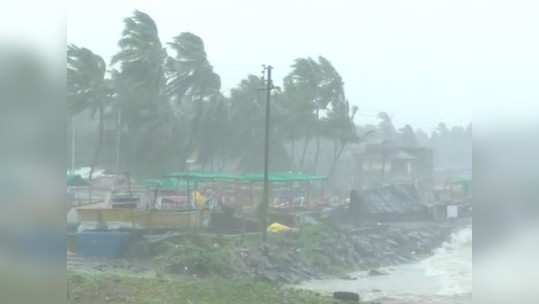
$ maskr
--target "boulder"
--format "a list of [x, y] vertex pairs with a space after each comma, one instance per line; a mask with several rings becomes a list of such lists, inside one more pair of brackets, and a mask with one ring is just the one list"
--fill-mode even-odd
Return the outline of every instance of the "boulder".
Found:
[[376, 269], [371, 269], [373, 270], [369, 270], [368, 275], [371, 276], [377, 276], [386, 275], [387, 273], [381, 271]]
[[341, 291], [337, 291], [333, 293], [333, 298], [351, 303], [358, 303], [360, 302], [360, 298], [359, 294], [353, 292]]

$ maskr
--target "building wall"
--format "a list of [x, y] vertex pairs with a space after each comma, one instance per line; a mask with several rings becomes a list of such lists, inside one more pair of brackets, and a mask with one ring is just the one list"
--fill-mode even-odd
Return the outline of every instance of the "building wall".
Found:
[[432, 150], [424, 148], [409, 148], [393, 147], [391, 152], [403, 151], [415, 157], [415, 159], [389, 159], [384, 163], [384, 155], [382, 151], [366, 153], [367, 152], [356, 153], [356, 175], [354, 179], [354, 184], [356, 189], [365, 189], [385, 184], [398, 183], [409, 183], [416, 184], [421, 190], [431, 189], [432, 185], [433, 168], [432, 163]]

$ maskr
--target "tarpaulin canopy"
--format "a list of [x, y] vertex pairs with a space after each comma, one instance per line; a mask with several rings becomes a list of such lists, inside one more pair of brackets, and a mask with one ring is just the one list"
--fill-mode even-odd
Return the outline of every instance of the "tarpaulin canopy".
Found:
[[[189, 184], [200, 183], [219, 182], [242, 183], [259, 183], [264, 181], [264, 174], [233, 174], [213, 172], [201, 172], [195, 171], [193, 172], [177, 172], [169, 174], [159, 179], [148, 179], [144, 181], [144, 185], [148, 188], [152, 189], [171, 190], [171, 191], [183, 189], [187, 189]], [[310, 175], [294, 172], [281, 172], [279, 173], [270, 173], [269, 178], [269, 182], [274, 183], [306, 182], [327, 180], [327, 177], [323, 176]]]
[[471, 191], [472, 185], [472, 180], [471, 178], [467, 178], [461, 177], [463, 178], [457, 178], [450, 181], [450, 184], [456, 185], [460, 185], [462, 187], [465, 192], [467, 192]]
[[166, 175], [165, 178], [171, 178], [187, 180], [200, 181], [235, 181], [238, 177], [237, 175], [221, 173], [211, 172], [200, 172], [194, 171], [192, 172], [177, 172]]
[[[284, 173], [273, 173], [269, 174], [268, 178], [270, 182], [278, 183], [281, 182], [303, 182], [318, 181], [322, 181], [327, 179], [327, 177], [323, 176], [308, 175], [301, 173], [286, 172]], [[264, 182], [264, 174], [247, 174], [245, 175], [238, 176], [238, 181], [251, 182]]]
[[[264, 174], [246, 174], [238, 175], [222, 173], [202, 172], [175, 172], [164, 177], [167, 178], [171, 178], [196, 181], [213, 181], [236, 182], [264, 182]], [[327, 177], [323, 176], [310, 175], [294, 172], [282, 172], [278, 173], [270, 173], [268, 178], [270, 182], [298, 182], [303, 181], [303, 182], [327, 180]]]

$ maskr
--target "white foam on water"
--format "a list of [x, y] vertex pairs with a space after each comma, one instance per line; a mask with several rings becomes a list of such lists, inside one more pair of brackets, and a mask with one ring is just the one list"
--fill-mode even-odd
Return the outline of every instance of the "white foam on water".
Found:
[[450, 239], [434, 252], [433, 256], [419, 262], [391, 267], [382, 269], [389, 275], [375, 276], [368, 276], [363, 272], [352, 273], [351, 276], [358, 280], [316, 280], [305, 282], [297, 287], [329, 293], [338, 290], [355, 292], [359, 293], [364, 300], [371, 300], [384, 299], [384, 303], [449, 303], [453, 304], [462, 303], [471, 303], [472, 285], [472, 227], [470, 226], [451, 235]]
[[425, 276], [436, 279], [441, 283], [441, 289], [436, 293], [439, 295], [458, 295], [472, 293], [472, 275], [473, 271], [472, 260], [472, 241], [473, 235], [471, 226], [457, 232], [452, 235], [449, 241], [445, 242], [439, 249], [435, 250], [434, 255], [422, 261], [421, 263], [425, 270]]

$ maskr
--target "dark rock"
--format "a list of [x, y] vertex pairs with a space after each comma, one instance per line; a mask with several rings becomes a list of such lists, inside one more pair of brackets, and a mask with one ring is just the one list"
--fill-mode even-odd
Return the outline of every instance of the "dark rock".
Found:
[[359, 294], [352, 292], [342, 291], [338, 291], [333, 293], [333, 297], [336, 299], [345, 301], [353, 303], [359, 303], [360, 299], [360, 298]]
[[340, 279], [343, 280], [357, 280], [357, 277], [353, 277], [349, 275], [343, 275], [345, 276], [341, 276]]
[[369, 270], [368, 275], [371, 276], [376, 276], [387, 275], [387, 273], [381, 271], [376, 269], [371, 269], [373, 270]]

